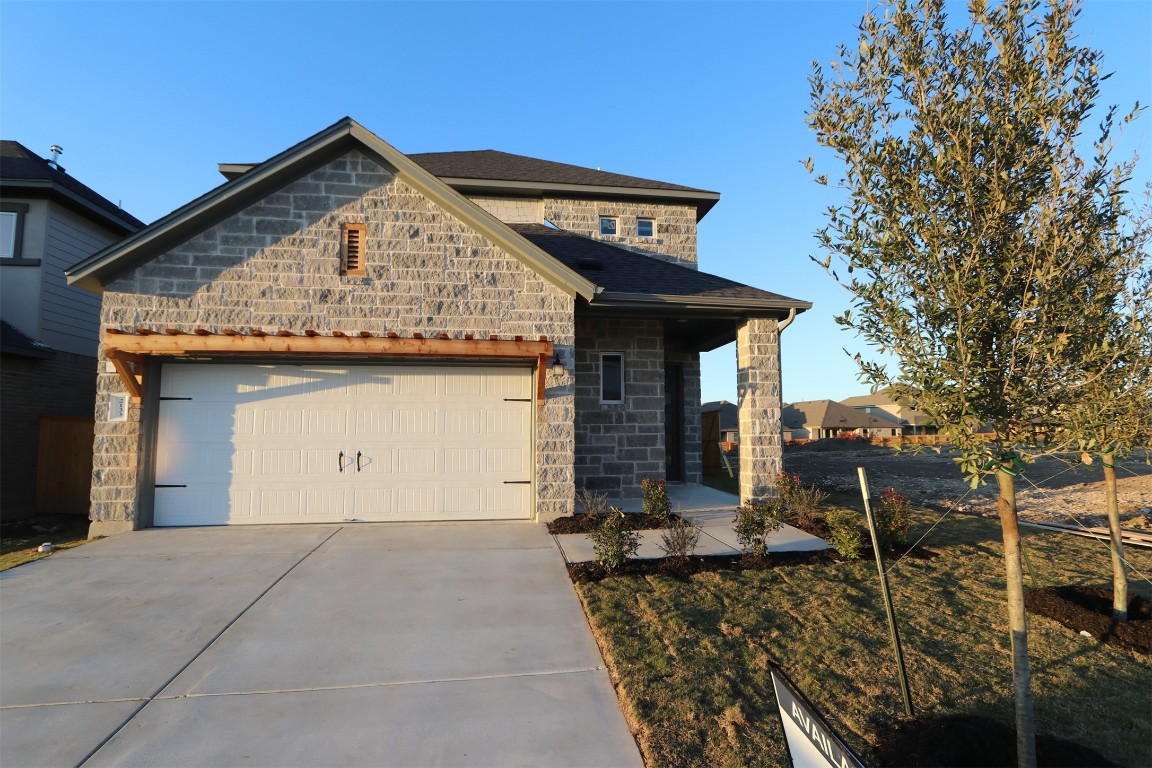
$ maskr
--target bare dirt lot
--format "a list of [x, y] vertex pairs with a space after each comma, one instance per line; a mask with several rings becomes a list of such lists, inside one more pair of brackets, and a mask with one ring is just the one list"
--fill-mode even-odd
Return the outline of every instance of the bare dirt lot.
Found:
[[[826, 440], [784, 449], [785, 470], [798, 474], [803, 482], [838, 491], [859, 493], [857, 467], [864, 466], [873, 496], [891, 486], [915, 502], [986, 515], [996, 515], [996, 484], [994, 478], [972, 491], [947, 448], [914, 453], [837, 440]], [[1028, 465], [1016, 483], [1020, 519], [1092, 526], [1106, 525], [1102, 470], [1098, 460], [1091, 466], [1084, 466], [1072, 457], [1060, 458], [1046, 457]], [[1123, 528], [1152, 531], [1152, 468], [1141, 453], [1116, 464], [1119, 506]]]

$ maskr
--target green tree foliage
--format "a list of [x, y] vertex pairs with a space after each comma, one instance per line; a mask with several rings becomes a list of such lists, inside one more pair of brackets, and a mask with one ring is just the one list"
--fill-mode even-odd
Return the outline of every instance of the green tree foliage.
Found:
[[1014, 479], [1028, 458], [1075, 445], [1075, 435], [1053, 418], [1067, 410], [1087, 384], [1115, 366], [1118, 352], [1106, 341], [1126, 284], [1133, 278], [1116, 247], [1129, 215], [1126, 191], [1135, 162], [1112, 162], [1113, 128], [1136, 117], [1138, 108], [1119, 120], [1115, 108], [1106, 110], [1089, 153], [1082, 133], [1100, 94], [1102, 54], [1075, 44], [1074, 23], [1080, 11], [1075, 0], [970, 1], [966, 24], [947, 20], [942, 0], [894, 0], [863, 16], [857, 47], [841, 47], [828, 75], [816, 64], [810, 77], [812, 106], [807, 119], [820, 144], [832, 150], [843, 164], [844, 204], [830, 207], [826, 224], [816, 235], [827, 257], [820, 262], [852, 295], [852, 307], [836, 320], [898, 363], [898, 371], [857, 355], [863, 377], [928, 414], [958, 449], [960, 468], [974, 485], [992, 473], [999, 484], [1014, 670], [1019, 764], [1035, 765], [1034, 732]]

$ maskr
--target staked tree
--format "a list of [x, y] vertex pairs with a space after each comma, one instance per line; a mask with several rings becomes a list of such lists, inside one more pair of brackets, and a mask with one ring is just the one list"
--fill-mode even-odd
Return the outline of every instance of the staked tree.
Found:
[[1034, 724], [1014, 479], [1026, 463], [1038, 455], [1076, 447], [1076, 437], [1053, 418], [1066, 412], [1084, 386], [1115, 366], [1118, 354], [1103, 342], [1121, 297], [1123, 263], [1110, 245], [1129, 214], [1126, 192], [1135, 161], [1112, 163], [1111, 135], [1115, 125], [1135, 119], [1140, 107], [1119, 119], [1115, 108], [1106, 110], [1090, 152], [1081, 153], [1082, 130], [1099, 96], [1101, 53], [1075, 44], [1074, 23], [1080, 11], [1076, 0], [1006, 0], [994, 6], [982, 0], [970, 0], [966, 23], [952, 25], [940, 0], [893, 0], [864, 15], [856, 47], [841, 46], [828, 74], [814, 62], [808, 122], [820, 144], [834, 151], [843, 168], [844, 203], [830, 207], [817, 238], [826, 256], [817, 260], [851, 295], [851, 308], [836, 320], [898, 363], [898, 371], [857, 355], [863, 378], [927, 412], [957, 449], [959, 469], [976, 485], [991, 474], [998, 484], [1013, 665], [1018, 763], [1035, 766]]
[[[1113, 617], [1124, 622], [1128, 617], [1128, 589], [1120, 520], [1115, 462], [1141, 448], [1147, 450], [1152, 443], [1152, 270], [1147, 248], [1152, 239], [1152, 205], [1146, 205], [1144, 212], [1127, 232], [1117, 233], [1115, 244], [1118, 258], [1126, 266], [1117, 276], [1125, 279], [1119, 291], [1122, 299], [1115, 309], [1112, 323], [1103, 342], [1114, 356], [1114, 365], [1096, 376], [1079, 376], [1080, 388], [1075, 399], [1059, 417], [1059, 421], [1077, 441], [1085, 464], [1100, 462], [1103, 472], [1113, 575]], [[1075, 381], [1078, 372], [1072, 371], [1067, 374]], [[1152, 202], [1151, 188], [1146, 200]]]

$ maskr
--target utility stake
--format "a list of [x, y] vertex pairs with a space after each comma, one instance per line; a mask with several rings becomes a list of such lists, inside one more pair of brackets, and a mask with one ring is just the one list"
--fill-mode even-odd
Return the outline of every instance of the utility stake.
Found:
[[887, 579], [882, 559], [880, 546], [870, 500], [870, 494], [865, 469], [858, 466], [858, 472], [865, 510], [877, 565], [893, 648], [898, 666], [900, 682], [905, 710], [910, 719], [914, 716], [902, 651]]

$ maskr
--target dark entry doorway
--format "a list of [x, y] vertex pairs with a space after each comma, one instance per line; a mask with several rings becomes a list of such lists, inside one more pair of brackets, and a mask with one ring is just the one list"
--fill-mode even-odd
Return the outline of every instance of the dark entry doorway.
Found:
[[667, 363], [665, 367], [665, 431], [666, 465], [665, 476], [668, 481], [679, 482], [684, 480], [684, 444], [685, 440], [684, 407], [684, 366], [680, 363]]

